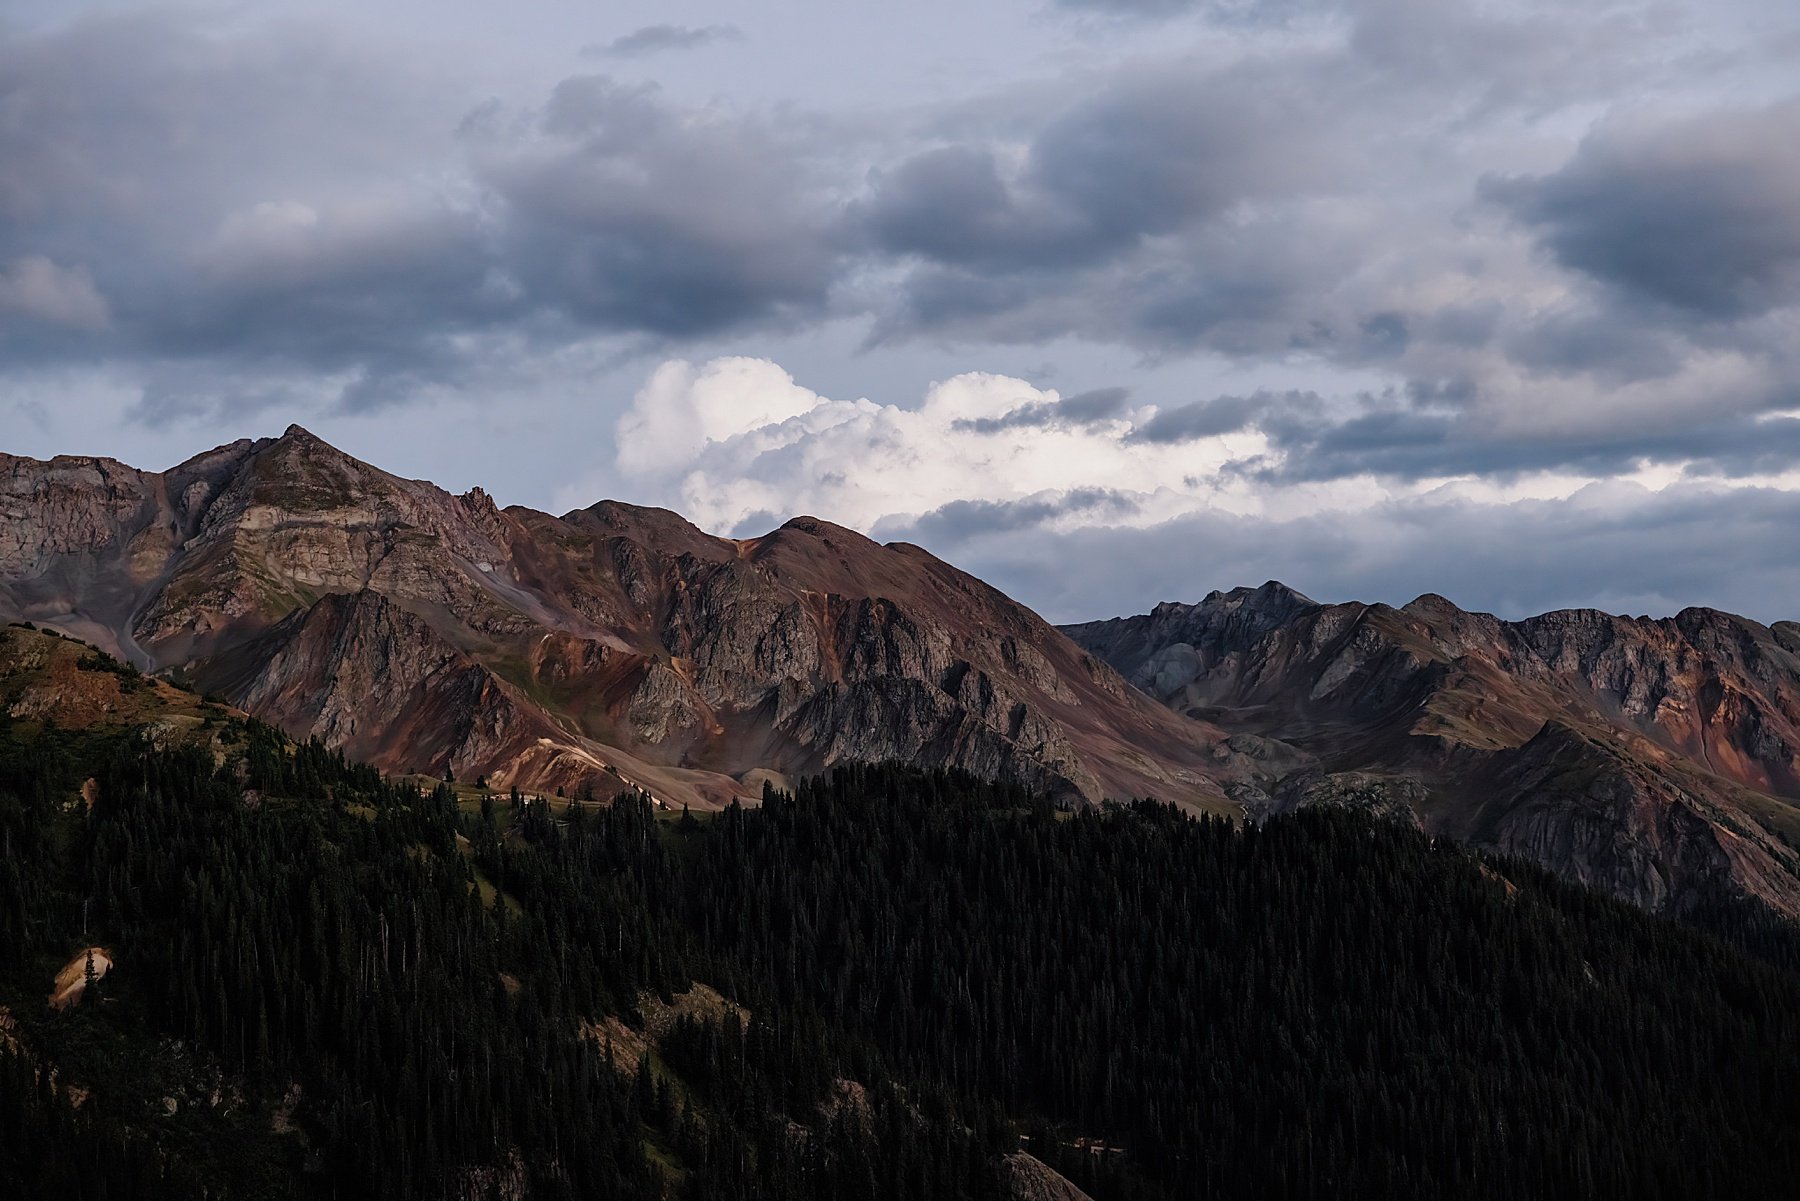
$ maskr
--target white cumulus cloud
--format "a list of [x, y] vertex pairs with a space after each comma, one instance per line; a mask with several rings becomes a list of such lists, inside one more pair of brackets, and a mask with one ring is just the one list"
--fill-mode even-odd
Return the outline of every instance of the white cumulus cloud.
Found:
[[[1261, 451], [1262, 437], [1250, 431], [1162, 446], [1130, 441], [1131, 415], [1085, 420], [1057, 417], [1061, 394], [1006, 375], [970, 372], [931, 384], [916, 407], [825, 397], [805, 388], [777, 363], [758, 358], [723, 358], [699, 365], [676, 359], [658, 366], [617, 425], [617, 466], [642, 498], [674, 507], [710, 531], [759, 533], [771, 523], [803, 511], [863, 530], [898, 529], [955, 501], [997, 505], [1031, 502], [1041, 524], [1104, 505], [1114, 518], [1151, 517], [1191, 508], [1197, 500], [1228, 503], [1232, 486], [1215, 478], [1225, 461]], [[1029, 424], [1004, 420], [1021, 413], [1035, 415]]]

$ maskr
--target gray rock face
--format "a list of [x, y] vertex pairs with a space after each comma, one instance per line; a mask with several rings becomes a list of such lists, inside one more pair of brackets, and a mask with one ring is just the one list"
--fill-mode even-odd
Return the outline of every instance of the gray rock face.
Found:
[[913, 546], [884, 546], [815, 518], [798, 518], [757, 540], [711, 538], [672, 513], [607, 502], [557, 518], [523, 509], [499, 510], [480, 489], [458, 497], [356, 461], [295, 426], [279, 439], [220, 447], [159, 476], [102, 460], [0, 460], [0, 507], [9, 517], [0, 551], [0, 614], [54, 623], [155, 668], [177, 668], [298, 734], [317, 736], [388, 768], [482, 774], [498, 785], [610, 788], [626, 780], [672, 802], [708, 806], [757, 791], [741, 781], [753, 772], [795, 775], [843, 761], [891, 758], [1016, 777], [1073, 799], [1152, 794], [1196, 806], [1224, 806], [1212, 731], [1152, 703], [1029, 611]]
[[522, 752], [537, 739], [559, 733], [505, 684], [443, 639], [431, 626], [374, 591], [332, 594], [284, 619], [261, 638], [205, 664], [201, 682], [223, 686], [245, 708], [298, 734], [315, 737], [358, 758], [378, 758], [402, 746], [411, 756], [409, 768], [437, 776], [448, 768], [459, 774], [477, 775], [485, 764]]
[[127, 530], [142, 524], [154, 493], [143, 474], [109, 459], [65, 457], [46, 463], [0, 455], [0, 570], [10, 577], [28, 578], [40, 575], [60, 560], [70, 556], [99, 554], [120, 544]]
[[[1197, 605], [1163, 605], [1140, 617], [1066, 627], [1066, 632], [1168, 705], [1236, 732], [1225, 746], [1253, 763], [1231, 790], [1253, 813], [1315, 803], [1367, 803], [1379, 810], [1408, 807], [1427, 828], [1522, 856], [1650, 907], [1681, 910], [1733, 895], [1753, 895], [1792, 917], [1800, 910], [1800, 638], [1787, 623], [1772, 629], [1715, 610], [1689, 609], [1670, 619], [1625, 618], [1589, 610], [1561, 611], [1514, 623], [1463, 610], [1431, 594], [1396, 610], [1383, 605], [1320, 605], [1276, 584], [1210, 596]], [[1244, 735], [1260, 736], [1290, 753], [1248, 755]]]
[[1036, 1158], [1023, 1151], [1005, 1157], [1003, 1164], [1007, 1181], [1014, 1201], [1091, 1201], [1091, 1198], [1067, 1179]]

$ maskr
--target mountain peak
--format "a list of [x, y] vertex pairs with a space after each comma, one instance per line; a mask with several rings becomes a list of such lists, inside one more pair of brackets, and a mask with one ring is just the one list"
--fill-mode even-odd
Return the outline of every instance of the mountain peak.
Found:
[[315, 441], [321, 441], [314, 434], [297, 423], [291, 423], [280, 437], [284, 439], [309, 439]]
[[799, 515], [790, 519], [778, 528], [826, 538], [833, 537], [844, 537], [852, 539], [859, 543], [872, 541], [856, 531], [829, 521], [809, 515]]
[[329, 452], [349, 459], [347, 454], [324, 439], [297, 423], [290, 423], [279, 437], [268, 441], [268, 445], [274, 447], [290, 447]]
[[1277, 580], [1267, 580], [1252, 593], [1258, 600], [1264, 603], [1276, 602], [1307, 607], [1317, 605], [1316, 601], [1295, 589]]
[[349, 454], [298, 424], [290, 424], [279, 437], [265, 440], [260, 444], [265, 454], [274, 453], [279, 460], [293, 456], [304, 456], [311, 459], [339, 461], [367, 466]]
[[1401, 612], [1418, 616], [1431, 616], [1456, 615], [1464, 612], [1456, 604], [1440, 594], [1428, 592], [1418, 596], [1401, 607]]
[[352, 503], [372, 486], [381, 487], [380, 481], [393, 479], [297, 425], [290, 425], [280, 437], [262, 442], [250, 465], [255, 496], [259, 501], [299, 509], [335, 508]]

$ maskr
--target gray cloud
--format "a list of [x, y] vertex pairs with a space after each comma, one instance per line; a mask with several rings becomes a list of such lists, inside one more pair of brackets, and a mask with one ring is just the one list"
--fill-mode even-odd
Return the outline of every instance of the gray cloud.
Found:
[[1782, 417], [1729, 416], [1702, 427], [1684, 424], [1664, 431], [1625, 429], [1581, 436], [1480, 436], [1447, 414], [1386, 410], [1313, 429], [1290, 425], [1280, 429], [1274, 441], [1285, 454], [1279, 464], [1242, 464], [1243, 469], [1268, 482], [1333, 479], [1369, 474], [1411, 481], [1452, 476], [1477, 476], [1503, 480], [1542, 471], [1572, 471], [1600, 478], [1631, 472], [1650, 464], [1684, 464], [1690, 473], [1739, 477], [1785, 471], [1800, 457], [1800, 421]]
[[[19, 168], [0, 175], [0, 257], [13, 313], [61, 313], [59, 332], [0, 335], [0, 354], [45, 360], [77, 352], [157, 360], [220, 357], [371, 381], [362, 394], [404, 397], [409, 381], [447, 377], [484, 345], [565, 344], [594, 334], [680, 340], [873, 315], [872, 341], [1029, 342], [1066, 336], [1172, 354], [1207, 351], [1245, 360], [1298, 354], [1405, 374], [1482, 371], [1469, 355], [1505, 356], [1533, 373], [1593, 376], [1598, 384], [1674, 373], [1691, 348], [1618, 308], [1514, 314], [1493, 295], [1420, 311], [1404, 291], [1433, 291], [1431, 275], [1493, 273], [1497, 245], [1454, 228], [1443, 208], [1410, 209], [1389, 161], [1350, 151], [1367, 123], [1419, 121], [1419, 90], [1469, 73], [1397, 33], [1415, 0], [1386, 0], [1354, 10], [1349, 43], [1332, 49], [1307, 44], [1219, 66], [1172, 59], [1104, 73], [1019, 124], [1012, 142], [974, 117], [951, 142], [920, 150], [892, 124], [856, 147], [811, 119], [681, 106], [653, 88], [589, 76], [564, 80], [537, 112], [490, 104], [455, 125], [443, 94], [327, 38], [212, 37], [169, 15], [87, 21], [55, 34], [0, 43], [8, 113], [0, 154]], [[1726, 140], [1708, 123], [1630, 139], [1597, 134], [1560, 173], [1488, 185], [1568, 263], [1709, 310], [1745, 312], [1787, 296], [1793, 260], [1780, 155], [1758, 167], [1750, 150], [1792, 111], [1788, 105]], [[1685, 201], [1705, 231], [1674, 249], [1644, 249], [1641, 263], [1606, 238], [1613, 187], [1633, 229], [1655, 232], [1683, 164], [1713, 145], [1721, 170]], [[1510, 79], [1563, 78], [1538, 18], [1508, 20], [1494, 70]], [[1458, 4], [1431, 8], [1458, 56], [1481, 44], [1481, 19]], [[641, 44], [712, 31], [648, 26]], [[860, 187], [850, 166], [858, 157], [877, 164]], [[407, 184], [449, 173], [447, 186]]]
[[1316, 394], [1291, 391], [1280, 395], [1260, 392], [1247, 396], [1223, 396], [1161, 411], [1132, 431], [1128, 441], [1155, 443], [1175, 443], [1240, 431], [1274, 413], [1316, 413], [1323, 410], [1323, 402]]
[[217, 37], [185, 15], [153, 14], [90, 19], [46, 35], [0, 37], [0, 315], [0, 365], [135, 361], [146, 386], [139, 416], [164, 421], [273, 392], [318, 397], [326, 381], [343, 407], [396, 405], [482, 371], [483, 360], [602, 335], [684, 338], [822, 313], [842, 259], [808, 164], [822, 141], [811, 126], [784, 135], [750, 118], [682, 109], [652, 89], [581, 76], [556, 87], [538, 113], [489, 104], [457, 121], [457, 94], [317, 31]]
[[1088, 425], [1113, 420], [1121, 416], [1130, 393], [1129, 389], [1114, 386], [1077, 393], [1054, 402], [1034, 402], [1023, 405], [999, 417], [955, 420], [952, 429], [983, 434], [993, 434], [1011, 430], [1052, 427], [1058, 425]]
[[1547, 176], [1488, 180], [1484, 191], [1537, 230], [1559, 262], [1636, 296], [1706, 318], [1729, 320], [1800, 302], [1800, 161], [1779, 149], [1792, 143], [1800, 126], [1800, 99], [1760, 109], [1716, 112], [1666, 123], [1632, 122], [1605, 127], [1587, 139], [1567, 166]]
[[972, 267], [1012, 269], [1055, 266], [1081, 262], [1103, 252], [1114, 236], [1094, 226], [1088, 216], [1065, 204], [1057, 197], [1026, 194], [1002, 178], [992, 152], [973, 146], [949, 146], [926, 151], [877, 176], [872, 196], [857, 213], [875, 245], [886, 253]]
[[920, 336], [1024, 343], [1065, 335], [1120, 342], [1158, 354], [1213, 351], [1244, 359], [1302, 353], [1345, 366], [1389, 364], [1400, 373], [1472, 371], [1470, 356], [1514, 351], [1533, 372], [1619, 376], [1660, 363], [1670, 375], [1687, 350], [1677, 346], [1645, 359], [1630, 332], [1642, 318], [1602, 303], [1583, 323], [1516, 299], [1549, 269], [1521, 261], [1506, 232], [1470, 218], [1469, 203], [1488, 153], [1504, 154], [1539, 121], [1626, 89], [1665, 85], [1685, 50], [1632, 5], [1580, 12], [1438, 0], [1376, 0], [1270, 5], [1097, 3], [1100, 8], [1264, 17], [1274, 27], [1303, 12], [1330, 14], [1341, 40], [1285, 36], [1222, 66], [1182, 60], [1123, 73], [991, 144], [972, 137], [927, 152], [875, 177], [858, 216], [878, 250], [913, 262], [873, 336], [886, 344]]
[[1800, 522], [1800, 495], [1782, 490], [1674, 488], [1656, 494], [1628, 485], [1597, 485], [1567, 500], [1487, 504], [1413, 499], [1354, 514], [1334, 513], [1284, 520], [1207, 511], [1148, 528], [1086, 527], [1067, 532], [1010, 527], [994, 532], [947, 522], [931, 531], [937, 552], [1061, 622], [1147, 611], [1157, 600], [1196, 600], [1208, 591], [1275, 577], [1320, 600], [1362, 599], [1399, 605], [1425, 592], [1439, 592], [1464, 606], [1516, 618], [1558, 608], [1591, 606], [1633, 614], [1667, 615], [1692, 603], [1709, 605], [1769, 622], [1800, 617], [1800, 560], [1789, 532]]
[[742, 42], [744, 35], [737, 26], [724, 24], [695, 27], [672, 24], [654, 24], [642, 27], [602, 45], [585, 47], [583, 52], [590, 55], [629, 58], [670, 51], [686, 50], [723, 42]]
[[0, 40], [0, 162], [0, 261], [15, 264], [8, 276], [14, 305], [28, 291], [41, 318], [50, 302], [80, 339], [0, 326], [0, 353], [13, 362], [136, 360], [151, 374], [170, 361], [214, 359], [230, 374], [251, 363], [272, 371], [371, 377], [430, 358], [455, 337], [489, 325], [510, 306], [489, 292], [486, 241], [478, 214], [402, 182], [434, 160], [418, 132], [443, 97], [329, 36], [301, 31], [282, 39], [210, 37], [185, 17], [155, 14], [85, 21], [51, 35]]
[[[1732, 413], [1715, 412], [1703, 423], [1684, 420], [1593, 427], [1582, 433], [1490, 429], [1478, 419], [1479, 390], [1467, 379], [1411, 380], [1405, 386], [1334, 402], [1314, 391], [1293, 390], [1222, 396], [1161, 409], [1116, 433], [1097, 427], [1093, 436], [1130, 445], [1173, 445], [1243, 431], [1256, 431], [1266, 439], [1268, 450], [1224, 464], [1220, 475], [1272, 487], [1371, 476], [1406, 484], [1458, 476], [1510, 480], [1540, 472], [1574, 472], [1597, 478], [1632, 473], [1649, 464], [1681, 464], [1689, 475], [1734, 478], [1781, 473], [1800, 460], [1800, 418], [1751, 406]], [[1126, 416], [1122, 391], [1109, 389], [1055, 403], [1033, 402], [996, 417], [955, 421], [951, 428], [981, 434], [1107, 423]], [[1794, 390], [1785, 407], [1800, 407], [1800, 389]]]
[[918, 257], [942, 268], [993, 272], [1039, 272], [1088, 266], [1131, 250], [1150, 238], [1221, 217], [1243, 201], [1312, 187], [1326, 178], [1340, 155], [1331, 136], [1332, 115], [1292, 78], [1254, 80], [1247, 68], [1197, 73], [1184, 65], [1166, 70], [1132, 73], [1056, 115], [1035, 134], [1022, 167], [1004, 173], [993, 150], [969, 143], [933, 148], [875, 175], [869, 196], [851, 214], [875, 246], [887, 254]]
[[557, 87], [530, 135], [522, 139], [510, 130], [470, 135], [480, 175], [505, 207], [507, 267], [532, 298], [589, 327], [686, 336], [822, 313], [841, 263], [831, 214], [806, 185], [808, 147], [754, 121], [682, 111], [665, 102], [655, 88], [590, 76], [567, 79]]
[[1062, 493], [1011, 501], [957, 500], [908, 522], [876, 526], [875, 535], [887, 539], [918, 541], [940, 546], [961, 544], [970, 538], [1035, 529], [1053, 520], [1078, 514], [1101, 521], [1124, 519], [1139, 511], [1138, 501], [1113, 489], [1079, 488]]
[[1098, 11], [1136, 17], [1161, 17], [1192, 10], [1201, 6], [1202, 0], [1055, 0], [1058, 5], [1069, 9]]
[[[1399, 481], [1568, 470], [1604, 475], [1675, 461], [1729, 476], [1787, 469], [1799, 448], [1791, 422], [1764, 414], [1800, 404], [1800, 167], [1777, 149], [1800, 123], [1800, 102], [1710, 111], [1697, 91], [1677, 118], [1640, 104], [1574, 143], [1594, 101], [1648, 70], [1667, 43], [1624, 16], [1442, 0], [1375, 0], [1355, 5], [1101, 4], [1091, 8], [1188, 10], [1211, 19], [1266, 18], [1270, 28], [1070, 75], [1055, 86], [862, 115], [853, 128], [798, 110], [687, 102], [653, 86], [578, 75], [525, 102], [483, 104], [326, 34], [221, 33], [171, 14], [87, 20], [48, 35], [0, 37], [0, 370], [108, 363], [143, 390], [136, 417], [165, 424], [227, 409], [330, 403], [360, 411], [417, 402], [473, 381], [504, 394], [510, 374], [578, 347], [617, 355], [851, 326], [874, 344], [963, 348], [1056, 342], [1058, 354], [1140, 353], [1160, 365], [1194, 355], [1252, 377], [1240, 393], [1164, 409], [1123, 437], [1148, 447], [1256, 428], [1271, 454], [1229, 469], [1260, 488], [1370, 474]], [[955, 423], [957, 434], [1109, 427], [1129, 416], [1121, 388]], [[619, 54], [719, 39], [722, 27], [651, 26], [612, 44]], [[1263, 367], [1303, 380], [1308, 391], [1253, 390]], [[1333, 17], [1296, 34], [1279, 26], [1304, 10]]]
[[1113, 418], [1120, 414], [1131, 393], [1129, 388], [1113, 386], [1089, 390], [1062, 398], [1058, 410], [1059, 414], [1069, 420], [1082, 423], [1088, 423]]

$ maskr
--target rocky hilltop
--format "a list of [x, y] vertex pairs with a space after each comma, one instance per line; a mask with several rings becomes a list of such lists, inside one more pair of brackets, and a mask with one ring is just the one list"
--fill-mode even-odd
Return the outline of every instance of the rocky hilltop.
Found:
[[911, 544], [884, 544], [807, 516], [746, 542], [709, 536], [671, 512], [608, 502], [560, 516], [498, 506], [479, 488], [461, 496], [383, 472], [293, 426], [277, 439], [232, 442], [159, 474], [98, 457], [0, 458], [0, 618], [32, 620], [93, 642], [144, 670], [170, 673], [302, 736], [317, 736], [385, 769], [486, 777], [492, 785], [608, 794], [624, 784], [644, 788], [668, 805], [718, 806], [778, 779], [848, 760], [898, 759], [1012, 777], [1070, 798], [1153, 794], [1195, 807], [1228, 807], [1221, 784], [1236, 770], [1221, 733], [1160, 706], [1023, 606]]
[[1800, 914], [1800, 626], [1767, 626], [1721, 612], [1694, 608], [1662, 621], [1573, 609], [1514, 622], [1462, 610], [1431, 594], [1405, 605], [1321, 604], [1273, 581], [1259, 588], [1213, 593], [1197, 604], [1162, 604], [1146, 615], [1063, 627], [1072, 638], [1174, 710], [1231, 732], [1229, 746], [1260, 761], [1260, 769], [1226, 786], [1252, 812], [1323, 802], [1367, 805], [1411, 817], [1431, 830], [1518, 855], [1654, 908], [1683, 911], [1748, 894], [1793, 918]]

